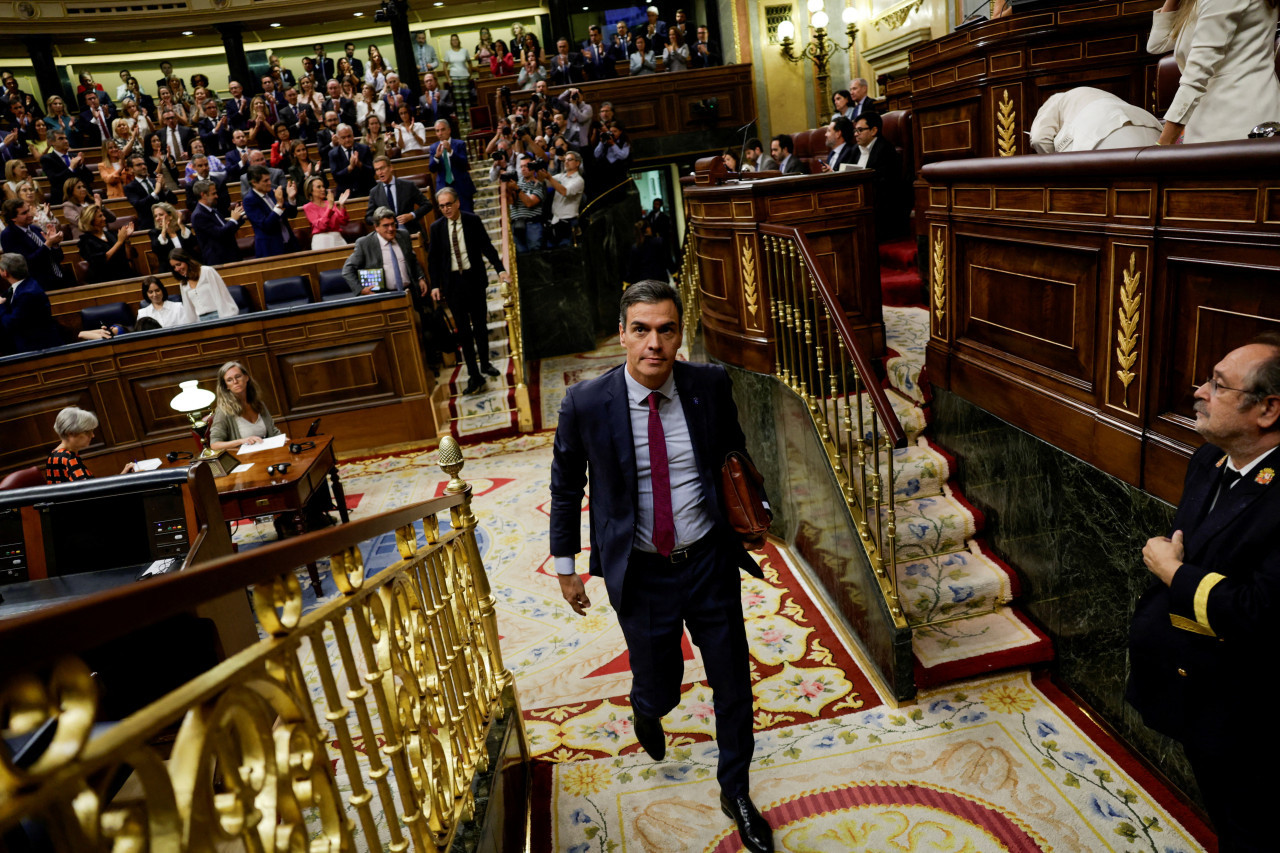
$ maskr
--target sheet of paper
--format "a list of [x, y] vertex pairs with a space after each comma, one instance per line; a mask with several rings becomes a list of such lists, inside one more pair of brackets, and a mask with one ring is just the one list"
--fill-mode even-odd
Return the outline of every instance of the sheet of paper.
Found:
[[242, 463], [231, 470], [229, 474], [236, 474], [243, 473], [254, 467], [254, 463]]
[[245, 444], [238, 447], [232, 452], [236, 455], [239, 455], [258, 451], [283, 447], [289, 443], [289, 439], [287, 435], [281, 434], [281, 435], [266, 439], [259, 443], [251, 444]]
[[158, 469], [162, 463], [162, 460], [158, 458], [150, 458], [139, 460], [134, 463], [134, 467], [136, 471], [149, 471]]

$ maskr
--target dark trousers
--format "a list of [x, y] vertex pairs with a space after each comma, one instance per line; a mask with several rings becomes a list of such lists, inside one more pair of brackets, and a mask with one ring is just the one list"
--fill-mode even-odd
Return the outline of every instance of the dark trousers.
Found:
[[[1267, 735], [1260, 735], [1256, 742], [1241, 743], [1238, 749], [1200, 749], [1184, 744], [1184, 749], [1190, 762], [1219, 842], [1219, 853], [1264, 853], [1277, 850], [1274, 808], [1275, 794], [1274, 769], [1280, 760], [1280, 748], [1266, 743]], [[1208, 725], [1230, 725], [1229, 721], [1206, 721]]]
[[[470, 272], [474, 279], [470, 281], [462, 274], [450, 272], [449, 302], [458, 330], [458, 334], [469, 377], [480, 377], [480, 366], [488, 366], [491, 360], [487, 334], [488, 312], [484, 275], [476, 276], [474, 266]], [[479, 355], [479, 366], [477, 362], [477, 351]]]
[[669, 713], [679, 702], [684, 670], [681, 641], [684, 626], [701, 651], [713, 697], [719, 755], [717, 776], [723, 793], [732, 798], [749, 794], [749, 768], [754, 748], [752, 691], [738, 568], [713, 545], [706, 545], [686, 563], [676, 566], [638, 551], [632, 553], [623, 593], [623, 611], [617, 615], [627, 643], [633, 677], [631, 700], [634, 711], [654, 719]]

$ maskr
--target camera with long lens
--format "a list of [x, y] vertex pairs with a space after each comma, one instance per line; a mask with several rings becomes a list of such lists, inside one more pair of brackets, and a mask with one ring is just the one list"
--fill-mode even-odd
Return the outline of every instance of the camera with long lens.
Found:
[[535, 172], [549, 170], [550, 165], [547, 159], [531, 159], [529, 162], [529, 167], [531, 171]]

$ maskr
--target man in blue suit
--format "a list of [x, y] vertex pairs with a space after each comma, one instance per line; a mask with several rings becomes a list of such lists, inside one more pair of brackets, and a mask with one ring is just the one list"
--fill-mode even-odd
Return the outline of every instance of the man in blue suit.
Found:
[[278, 187], [272, 192], [270, 171], [264, 166], [252, 166], [248, 174], [251, 191], [243, 200], [244, 212], [253, 226], [255, 238], [255, 257], [261, 258], [299, 251], [300, 247], [288, 221], [296, 212], [297, 186], [289, 180], [286, 187]]
[[440, 119], [433, 125], [439, 140], [429, 147], [429, 168], [435, 175], [435, 186], [437, 192], [447, 187], [454, 189], [458, 196], [462, 212], [473, 213], [473, 200], [476, 190], [470, 174], [469, 162], [465, 144], [462, 140], [452, 139], [452, 132], [448, 121]]
[[333, 137], [333, 144], [329, 151], [329, 166], [334, 176], [339, 191], [349, 191], [352, 197], [367, 197], [375, 182], [375, 176], [372, 164], [373, 156], [369, 148], [363, 144], [355, 142], [354, 133], [350, 125], [339, 123]]
[[633, 677], [631, 700], [636, 738], [654, 761], [665, 757], [666, 742], [660, 718], [678, 705], [683, 672], [681, 640], [685, 626], [701, 651], [714, 697], [721, 807], [737, 824], [744, 846], [753, 853], [773, 851], [771, 828], [750, 800], [748, 771], [754, 747], [749, 653], [741, 602], [739, 568], [759, 578], [762, 572], [743, 547], [762, 548], [763, 539], [745, 544], [725, 519], [719, 469], [730, 451], [746, 452], [727, 372], [721, 367], [675, 361], [682, 336], [682, 305], [677, 291], [665, 282], [646, 280], [632, 285], [622, 296], [619, 331], [627, 362], [600, 377], [571, 386], [561, 406], [551, 473], [550, 546], [564, 599], [581, 616], [590, 604], [583, 581], [574, 569], [575, 556], [580, 550], [581, 505], [590, 479], [590, 575], [602, 578], [626, 640]]
[[[37, 281], [30, 277], [26, 260], [21, 254], [14, 252], [0, 255], [0, 280], [9, 294], [0, 298], [0, 329], [3, 340], [0, 351], [20, 353], [46, 349], [61, 345], [64, 341], [60, 326], [53, 318], [49, 299]], [[92, 337], [103, 337], [96, 332]]]

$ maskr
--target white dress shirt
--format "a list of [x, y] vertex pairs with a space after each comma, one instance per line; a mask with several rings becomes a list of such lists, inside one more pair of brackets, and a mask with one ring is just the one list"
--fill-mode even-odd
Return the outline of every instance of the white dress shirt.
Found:
[[[451, 271], [456, 272], [470, 270], [470, 262], [460, 216], [457, 220], [449, 220], [450, 237], [451, 243], [449, 250], [451, 261]], [[455, 244], [457, 248], [456, 254], [454, 248]], [[459, 263], [459, 257], [461, 261], [461, 267]]]
[[[673, 375], [655, 393], [660, 394], [659, 413], [667, 448], [671, 503], [675, 529], [675, 550], [686, 548], [710, 533], [714, 526], [713, 517], [708, 509], [699, 476], [690, 433]], [[633, 549], [654, 553], [656, 549], [653, 542], [654, 519], [652, 481], [648, 440], [649, 397], [650, 390], [634, 379], [624, 366], [623, 373], [626, 385], [637, 476], [637, 507]], [[557, 574], [574, 574], [574, 556], [558, 556], [554, 558]]]

